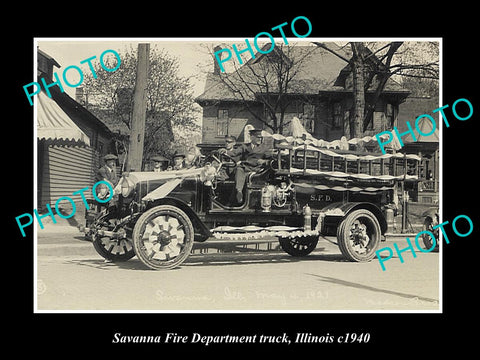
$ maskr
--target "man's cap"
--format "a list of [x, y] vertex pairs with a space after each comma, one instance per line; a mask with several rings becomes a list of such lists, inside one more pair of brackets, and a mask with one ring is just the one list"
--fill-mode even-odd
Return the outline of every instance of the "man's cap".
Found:
[[236, 141], [236, 137], [232, 135], [225, 135], [225, 141], [229, 142], [234, 141]]
[[177, 157], [181, 157], [185, 158], [186, 156], [184, 152], [179, 150], [177, 151], [175, 151], [173, 155], [173, 158]]
[[103, 158], [105, 161], [112, 160], [116, 160], [119, 158], [116, 155], [112, 154], [108, 154], [103, 157]]
[[153, 156], [151, 159], [152, 161], [157, 162], [169, 162], [169, 159], [166, 158], [160, 155], [156, 155], [158, 156]]
[[255, 136], [259, 137], [263, 137], [262, 130], [260, 129], [251, 129], [249, 132], [249, 134]]

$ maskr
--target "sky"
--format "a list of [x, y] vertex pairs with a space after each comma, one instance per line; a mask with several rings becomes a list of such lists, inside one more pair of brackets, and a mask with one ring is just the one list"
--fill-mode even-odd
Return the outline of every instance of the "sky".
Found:
[[[72, 65], [79, 66], [85, 73], [90, 71], [87, 63], [81, 65], [80, 62], [93, 56], [98, 56], [92, 61], [97, 61], [103, 52], [111, 49], [120, 53], [132, 47], [136, 49], [139, 43], [150, 43], [151, 47], [155, 46], [168, 52], [170, 56], [177, 58], [179, 66], [179, 75], [183, 77], [189, 77], [193, 86], [194, 96], [198, 96], [204, 91], [206, 72], [213, 72], [213, 58], [205, 48], [205, 44], [212, 48], [216, 45], [230, 46], [231, 42], [244, 43], [246, 39], [238, 38], [204, 38], [200, 39], [178, 38], [144, 38], [140, 39], [132, 38], [117, 39], [113, 38], [35, 38], [38, 48], [54, 58], [62, 67], [54, 68], [61, 80], [64, 69]], [[74, 85], [79, 79], [74, 70], [69, 70], [68, 79]], [[63, 88], [70, 96], [74, 97], [76, 89], [67, 86]], [[291, 42], [303, 40], [308, 44], [311, 39], [287, 39]], [[275, 42], [278, 43], [283, 40], [275, 38]], [[260, 47], [263, 41], [258, 41]]]
[[[246, 42], [241, 38], [119, 38], [36, 38], [34, 42], [34, 55], [37, 47], [54, 59], [61, 66], [52, 70], [57, 74], [64, 90], [69, 96], [75, 99], [76, 87], [71, 87], [66, 84], [63, 79], [64, 70], [70, 66], [78, 66], [85, 75], [91, 73], [88, 63], [80, 64], [84, 60], [97, 56], [92, 60], [92, 64], [96, 64], [105, 50], [113, 50], [120, 54], [127, 52], [132, 48], [136, 50], [139, 43], [149, 43], [151, 48], [155, 47], [166, 52], [172, 57], [176, 58], [178, 62], [178, 76], [185, 78], [189, 78], [194, 97], [201, 95], [205, 89], [206, 74], [213, 71], [213, 57], [207, 48], [212, 48], [219, 44], [224, 48], [231, 47], [232, 41], [239, 43]], [[72, 84], [80, 83], [80, 75], [74, 69], [67, 71], [67, 80]], [[196, 121], [201, 127], [202, 119], [202, 113], [200, 105], [195, 105], [199, 110], [196, 114]], [[36, 78], [36, 69], [33, 69], [33, 78]], [[108, 56], [115, 57], [109, 51]], [[262, 45], [261, 40], [257, 44]]]
[[[205, 67], [211, 63], [211, 69], [208, 71], [213, 71], [213, 58], [203, 49], [201, 44], [206, 42], [196, 41], [190, 41], [182, 39], [142, 39], [127, 39], [123, 40], [111, 39], [72, 39], [38, 38], [37, 41], [38, 48], [54, 58], [62, 67], [53, 69], [62, 80], [62, 75], [65, 68], [72, 65], [79, 66], [85, 74], [90, 71], [87, 63], [81, 65], [80, 62], [93, 56], [98, 56], [93, 62], [99, 61], [100, 55], [106, 50], [114, 50], [121, 53], [132, 46], [135, 50], [139, 43], [150, 43], [151, 48], [155, 45], [161, 49], [163, 48], [170, 56], [177, 58], [179, 66], [179, 75], [182, 77], [189, 77], [193, 86], [194, 96], [198, 96], [203, 92], [205, 83]], [[77, 72], [71, 69], [68, 73], [69, 81], [74, 84], [78, 81]], [[64, 85], [64, 89], [70, 96], [75, 97], [75, 88]]]
[[[212, 48], [218, 44], [224, 48], [231, 47], [232, 40], [238, 44], [246, 41], [240, 38], [133, 38], [35, 38], [34, 49], [38, 48], [56, 60], [60, 67], [52, 69], [58, 76], [66, 93], [73, 98], [75, 98], [76, 87], [71, 87], [65, 84], [62, 76], [66, 68], [73, 65], [79, 67], [85, 75], [91, 72], [88, 63], [80, 64], [84, 60], [96, 56], [92, 63], [98, 62], [101, 54], [106, 50], [114, 50], [120, 54], [124, 53], [131, 48], [137, 49], [139, 43], [149, 43], [151, 48], [156, 47], [165, 51], [172, 57], [176, 58], [179, 66], [178, 73], [180, 77], [189, 78], [194, 97], [201, 95], [205, 89], [206, 72], [213, 72], [213, 57], [208, 51], [207, 47]], [[67, 72], [67, 80], [72, 84], [76, 84], [81, 80], [78, 72], [72, 69]], [[202, 112], [199, 110], [196, 121], [201, 124]], [[109, 51], [108, 55], [114, 58], [113, 54]], [[228, 66], [232, 64], [226, 64], [227, 71], [230, 71]], [[36, 79], [36, 69], [33, 73]], [[260, 47], [262, 42], [258, 41]], [[276, 42], [281, 40], [276, 38]]]
[[[34, 43], [38, 48], [54, 58], [62, 67], [53, 69], [61, 80], [64, 69], [72, 65], [80, 67], [85, 74], [90, 72], [88, 63], [80, 64], [80, 62], [93, 56], [98, 57], [93, 62], [99, 61], [100, 55], [106, 50], [114, 50], [121, 54], [131, 48], [136, 49], [139, 43], [149, 43], [151, 47], [163, 49], [171, 56], [178, 60], [179, 70], [179, 76], [189, 78], [191, 83], [194, 97], [200, 96], [204, 92], [206, 73], [213, 71], [213, 58], [205, 46], [212, 48], [216, 45], [221, 45], [225, 48], [231, 46], [232, 41], [238, 43], [245, 43], [245, 39], [239, 38], [36, 38]], [[323, 41], [327, 39], [312, 38], [294, 39], [288, 38], [289, 43], [301, 41], [312, 46], [312, 41]], [[77, 71], [72, 70], [68, 72], [68, 80], [73, 84], [78, 83], [79, 77]], [[64, 86], [64, 91], [74, 98], [76, 88]], [[338, 44], [343, 44], [346, 39], [334, 38], [326, 41], [334, 41]], [[283, 39], [275, 38], [275, 44], [281, 43]], [[33, 71], [34, 79], [37, 72]], [[234, 57], [232, 54], [232, 62]]]
[[[95, 55], [98, 59], [105, 50], [111, 49], [120, 53], [132, 47], [136, 49], [139, 42], [146, 42], [163, 49], [178, 60], [180, 76], [191, 78], [195, 97], [203, 93], [205, 82], [205, 71], [213, 72], [213, 58], [204, 47], [206, 43], [212, 48], [216, 45], [230, 46], [231, 42], [244, 43], [246, 39], [238, 38], [133, 38], [36, 38], [36, 43], [40, 49], [52, 57], [61, 65], [61, 69], [54, 69], [61, 78], [64, 69], [71, 65], [79, 66], [84, 71], [89, 71], [88, 64], [80, 64], [80, 62]], [[326, 39], [309, 38], [297, 39], [288, 38], [288, 42], [303, 41], [310, 46], [312, 41], [325, 41]], [[65, 91], [73, 97], [76, 89], [66, 86]], [[68, 71], [68, 78], [74, 83], [75, 79], [75, 71]], [[345, 39], [335, 38], [326, 41], [334, 41], [338, 44], [343, 44]], [[275, 38], [275, 44], [281, 43], [283, 39]]]

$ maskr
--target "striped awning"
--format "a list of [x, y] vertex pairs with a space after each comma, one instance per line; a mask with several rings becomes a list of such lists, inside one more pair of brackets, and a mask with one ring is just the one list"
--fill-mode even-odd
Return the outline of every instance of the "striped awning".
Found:
[[37, 135], [38, 139], [55, 140], [62, 140], [80, 142], [90, 146], [90, 139], [70, 118], [55, 101], [42, 92], [37, 95]]

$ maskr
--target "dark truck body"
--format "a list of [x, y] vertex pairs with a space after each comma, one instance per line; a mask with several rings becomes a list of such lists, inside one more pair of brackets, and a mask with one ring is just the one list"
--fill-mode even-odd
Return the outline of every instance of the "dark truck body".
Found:
[[[232, 194], [235, 190], [235, 181], [230, 178], [217, 180], [218, 170], [213, 159], [205, 158], [197, 167], [179, 171], [125, 173], [117, 188], [115, 199], [100, 211], [98, 206], [88, 212], [86, 234], [93, 240], [95, 248], [104, 257], [113, 261], [126, 260], [136, 255], [151, 269], [167, 269], [177, 266], [187, 258], [194, 241], [206, 241], [213, 236], [223, 238], [237, 238], [243, 234], [251, 236], [277, 236], [283, 250], [294, 256], [303, 256], [313, 251], [320, 235], [336, 235], [340, 249], [347, 259], [354, 261], [367, 261], [372, 259], [382, 237], [387, 230], [386, 211], [396, 212], [395, 186], [401, 181], [415, 181], [418, 177], [418, 159], [415, 155], [391, 154], [385, 155], [315, 148], [310, 146], [277, 145], [269, 165], [248, 177], [244, 191], [244, 203], [236, 204], [232, 199]], [[224, 167], [235, 165], [226, 161]], [[173, 247], [173, 256], [167, 253]], [[175, 227], [180, 230], [167, 230]]]

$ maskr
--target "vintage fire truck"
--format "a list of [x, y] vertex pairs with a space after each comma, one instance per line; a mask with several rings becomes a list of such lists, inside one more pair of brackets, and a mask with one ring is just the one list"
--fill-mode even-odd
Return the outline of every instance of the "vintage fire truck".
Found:
[[221, 157], [214, 152], [203, 157], [196, 167], [177, 171], [124, 173], [115, 190], [116, 194], [106, 206], [92, 203], [87, 213], [86, 226], [83, 230], [101, 256], [112, 261], [126, 261], [136, 256], [150, 269], [169, 269], [179, 266], [191, 253], [194, 242], [205, 242], [210, 238], [225, 239], [277, 237], [282, 250], [293, 256], [306, 256], [314, 250], [321, 235], [336, 236], [341, 253], [350, 261], [362, 262], [372, 260], [387, 230], [387, 216], [397, 212], [396, 193], [400, 183], [417, 179], [419, 174], [419, 157], [415, 155], [370, 153], [317, 147], [307, 142], [276, 142], [269, 163], [260, 171], [249, 174], [244, 190], [243, 203], [232, 203], [231, 196], [235, 189], [235, 181], [231, 178], [218, 178], [222, 168], [233, 174], [237, 164], [226, 156]]

